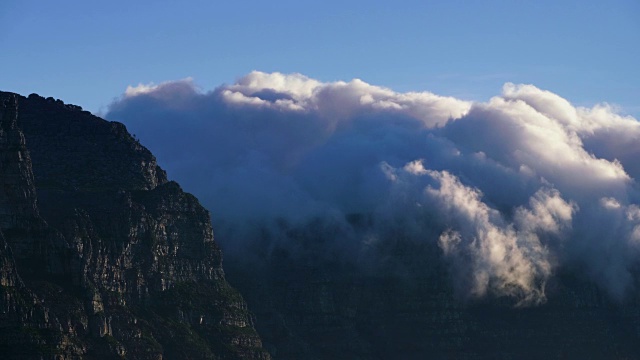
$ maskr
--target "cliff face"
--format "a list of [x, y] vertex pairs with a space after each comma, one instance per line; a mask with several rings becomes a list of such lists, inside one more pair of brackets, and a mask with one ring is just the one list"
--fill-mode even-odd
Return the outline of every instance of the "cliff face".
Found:
[[129, 134], [122, 124], [104, 121], [75, 106], [33, 95], [26, 98], [10, 93], [0, 93], [0, 268], [0, 354], [6, 359], [118, 359], [210, 359], [227, 358], [268, 359], [243, 299], [225, 280], [219, 249], [213, 238], [209, 214], [194, 197], [183, 192], [177, 183], [169, 181], [151, 153]]

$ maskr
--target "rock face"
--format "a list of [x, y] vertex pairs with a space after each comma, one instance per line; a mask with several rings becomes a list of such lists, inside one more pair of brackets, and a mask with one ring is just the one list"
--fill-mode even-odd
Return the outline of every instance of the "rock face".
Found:
[[0, 93], [0, 268], [0, 358], [8, 359], [269, 359], [253, 326], [253, 318], [240, 294], [227, 283], [222, 267], [221, 252], [213, 238], [209, 214], [192, 195], [183, 192], [177, 183], [169, 181], [151, 153], [126, 131], [122, 124], [104, 121], [79, 108], [51, 98], [45, 99], [33, 94], [27, 98], [11, 93]]

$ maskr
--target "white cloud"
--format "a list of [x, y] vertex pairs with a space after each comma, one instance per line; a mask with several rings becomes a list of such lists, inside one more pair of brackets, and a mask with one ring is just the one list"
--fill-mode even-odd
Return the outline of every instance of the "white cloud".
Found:
[[499, 295], [509, 295], [519, 300], [518, 305], [537, 304], [546, 301], [544, 285], [553, 271], [547, 248], [541, 243], [539, 235], [560, 235], [561, 229], [570, 227], [575, 206], [564, 201], [557, 191], [545, 189], [538, 191], [530, 200], [530, 208], [520, 207], [516, 210], [516, 223], [507, 223], [499, 212], [480, 200], [482, 195], [478, 190], [464, 185], [454, 176], [445, 171], [429, 171], [430, 175], [438, 181], [439, 187], [428, 187], [425, 192], [438, 204], [436, 211], [447, 216], [446, 222], [451, 228], [440, 236], [439, 243], [445, 254], [455, 260], [454, 265], [462, 275], [471, 278], [470, 294], [474, 296], [483, 296], [490, 292]]
[[158, 88], [158, 86], [153, 83], [145, 84], [140, 83], [136, 86], [130, 86], [132, 85], [127, 86], [126, 90], [125, 91], [125, 96], [130, 97], [150, 93]]
[[188, 77], [181, 80], [164, 82], [158, 85], [154, 84], [153, 82], [146, 84], [140, 83], [136, 86], [128, 85], [126, 89], [124, 94], [125, 98], [128, 97], [132, 97], [149, 94], [153, 94], [159, 92], [164, 88], [168, 87], [172, 87], [172, 85], [179, 84], [187, 85], [189, 87], [194, 87], [193, 78]]
[[426, 126], [431, 127], [444, 124], [451, 118], [456, 118], [465, 114], [470, 108], [470, 102], [439, 96], [426, 92], [397, 93], [389, 89], [371, 85], [359, 79], [355, 79], [348, 82], [337, 82], [323, 83], [298, 74], [266, 73], [255, 71], [242, 78], [235, 84], [226, 87], [222, 92], [227, 102], [267, 107], [284, 110], [316, 112], [326, 118], [345, 121], [362, 111], [381, 112], [410, 116], [421, 120]]
[[356, 79], [346, 82], [323, 82], [298, 74], [254, 72], [205, 94], [188, 80], [128, 87], [124, 96], [111, 106], [108, 118], [122, 121], [157, 155], [170, 174], [205, 203], [214, 215], [214, 221], [245, 229], [260, 221], [304, 223], [304, 219], [337, 219], [356, 213], [371, 217], [370, 228], [360, 239], [343, 223], [337, 240], [347, 237], [365, 244], [384, 240], [387, 227], [403, 229], [406, 237], [439, 245], [443, 255], [452, 260], [468, 293], [480, 296], [488, 294], [511, 296], [523, 305], [545, 301], [545, 284], [557, 267], [578, 265], [601, 286], [619, 297], [632, 283], [631, 269], [638, 263], [633, 255], [640, 249], [640, 212], [637, 180], [640, 176], [640, 123], [634, 118], [617, 115], [613, 107], [603, 104], [590, 108], [576, 107], [558, 95], [527, 85], [505, 84], [502, 94], [485, 103], [473, 103], [426, 92], [397, 92]]
[[414, 175], [423, 175], [428, 174], [428, 171], [424, 168], [423, 161], [423, 160], [419, 159], [421, 160], [416, 160], [409, 163], [405, 165], [403, 169], [408, 172]]
[[618, 209], [622, 206], [621, 205], [617, 199], [608, 197], [604, 197], [600, 199], [600, 202], [603, 207], [607, 209]]

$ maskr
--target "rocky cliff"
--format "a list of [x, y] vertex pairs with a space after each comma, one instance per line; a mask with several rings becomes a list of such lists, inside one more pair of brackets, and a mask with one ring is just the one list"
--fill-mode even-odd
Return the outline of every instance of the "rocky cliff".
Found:
[[313, 231], [313, 226], [286, 229], [296, 244], [276, 243], [255, 239], [250, 250], [254, 256], [228, 253], [227, 274], [244, 295], [257, 318], [258, 329], [268, 350], [277, 359], [633, 359], [640, 358], [640, 294], [632, 291], [626, 299], [614, 300], [586, 277], [581, 277], [578, 268], [561, 267], [547, 285], [547, 302], [536, 306], [519, 307], [512, 298], [492, 296], [482, 299], [463, 298], [456, 293], [447, 263], [442, 260], [441, 250], [433, 243], [408, 241], [401, 231], [360, 254], [358, 259], [331, 254], [320, 248], [330, 242], [330, 232]]
[[193, 196], [182, 191], [177, 183], [169, 181], [152, 154], [130, 135], [122, 124], [102, 120], [76, 106], [32, 94], [27, 98], [11, 93], [0, 93], [0, 279], [0, 354], [7, 359], [269, 359], [253, 326], [253, 318], [240, 294], [227, 283], [222, 267], [221, 253], [213, 237], [209, 214]]

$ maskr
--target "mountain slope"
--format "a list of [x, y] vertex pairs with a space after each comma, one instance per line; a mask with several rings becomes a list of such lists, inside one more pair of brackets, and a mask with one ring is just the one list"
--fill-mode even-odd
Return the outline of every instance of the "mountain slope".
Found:
[[319, 243], [329, 243], [331, 234], [311, 230], [319, 227], [292, 228], [287, 231], [295, 234], [295, 245], [285, 241], [275, 244], [258, 239], [251, 243], [251, 253], [227, 253], [227, 273], [231, 281], [241, 291], [257, 318], [257, 327], [268, 350], [277, 359], [608, 359], [634, 359], [640, 357], [640, 296], [636, 290], [623, 300], [615, 300], [577, 269], [566, 266], [559, 269], [546, 286], [547, 302], [532, 306], [518, 306], [515, 299], [490, 295], [481, 299], [465, 298], [456, 293], [449, 266], [442, 258], [440, 249], [432, 242], [414, 242], [403, 237], [401, 231], [378, 242], [356, 260], [327, 253]]
[[213, 238], [209, 214], [192, 195], [183, 192], [177, 183], [169, 181], [151, 153], [129, 134], [122, 124], [102, 120], [76, 106], [32, 94], [27, 98], [11, 93], [0, 93], [0, 249], [0, 352], [4, 358], [99, 359], [116, 358], [139, 359], [268, 359], [243, 299], [225, 280], [220, 250]]

